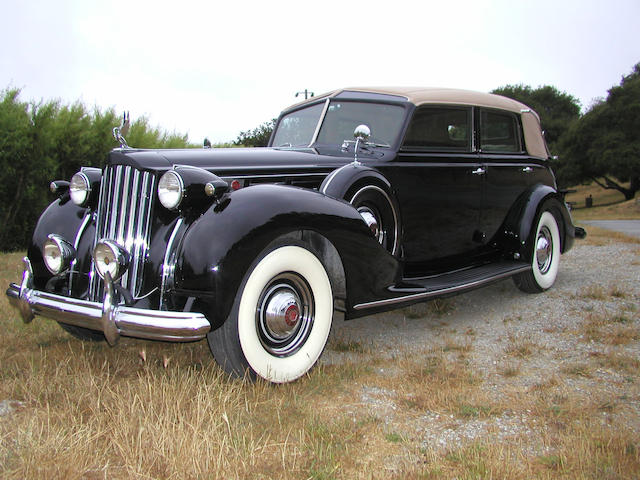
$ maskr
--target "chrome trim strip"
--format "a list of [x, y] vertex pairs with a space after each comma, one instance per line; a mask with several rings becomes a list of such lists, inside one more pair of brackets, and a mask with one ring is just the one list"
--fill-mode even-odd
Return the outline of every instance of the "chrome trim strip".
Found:
[[424, 299], [447, 294], [459, 292], [476, 287], [520, 273], [530, 270], [532, 266], [528, 265], [492, 277], [452, 287], [394, 298], [358, 304], [354, 306], [354, 310], [358, 310], [406, 302], [414, 300]]
[[315, 130], [310, 143], [309, 143], [308, 147], [310, 147], [316, 142], [319, 131], [323, 122], [330, 103], [330, 98], [327, 98], [319, 119], [318, 123]]
[[183, 217], [180, 217], [176, 223], [168, 241], [164, 257], [162, 268], [162, 273], [159, 308], [162, 309], [164, 305], [164, 296], [166, 292], [168, 277], [173, 275], [175, 267], [175, 261], [170, 262], [173, 251], [173, 244], [177, 234], [184, 221]]
[[[92, 214], [89, 210], [87, 210], [74, 240], [73, 246], [76, 252], [78, 251], [79, 243], [82, 236], [91, 218]], [[72, 291], [74, 273], [80, 273], [75, 271], [75, 269], [77, 262], [77, 255], [71, 263], [69, 271], [69, 277], [68, 294], [70, 295]]]
[[110, 292], [102, 303], [66, 297], [31, 289], [32, 277], [29, 260], [25, 257], [25, 268], [22, 286], [12, 283], [6, 292], [10, 304], [19, 310], [24, 321], [28, 322], [36, 315], [64, 323], [103, 332], [109, 343], [114, 346], [120, 335], [146, 339], [178, 342], [199, 340], [205, 337], [211, 328], [209, 322], [203, 314], [195, 312], [174, 312], [143, 309], [113, 304], [113, 284], [107, 278], [105, 289]]
[[328, 173], [298, 173], [294, 174], [286, 173], [280, 174], [274, 174], [252, 175], [241, 175], [233, 176], [229, 175], [219, 176], [224, 180], [242, 179], [263, 178], [276, 178], [299, 177], [326, 176]]
[[[130, 232], [134, 231], [136, 219], [134, 210], [135, 206], [134, 202], [130, 202], [128, 215], [129, 215], [127, 228], [127, 232], [129, 232], [128, 238], [126, 240], [123, 246], [129, 252], [131, 252], [135, 242], [134, 236], [132, 236]], [[140, 172], [136, 169], [133, 176], [133, 185], [132, 192], [137, 192], [138, 186], [140, 179]]]
[[345, 168], [350, 166], [353, 167], [353, 165], [352, 164], [348, 164], [336, 169], [330, 173], [326, 180], [326, 184], [324, 186], [321, 191], [321, 193], [326, 194], [328, 188], [330, 184], [334, 179], [337, 176], [338, 172]]

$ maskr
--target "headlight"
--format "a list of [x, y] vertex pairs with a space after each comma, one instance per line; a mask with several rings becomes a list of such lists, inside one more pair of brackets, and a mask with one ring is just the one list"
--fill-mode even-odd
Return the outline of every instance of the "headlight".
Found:
[[104, 278], [107, 272], [108, 272], [113, 281], [118, 280], [124, 273], [128, 267], [130, 255], [126, 250], [111, 240], [101, 240], [96, 246], [93, 253], [94, 260], [96, 269], [100, 277]]
[[61, 236], [54, 234], [50, 234], [45, 242], [43, 246], [43, 259], [48, 270], [55, 275], [59, 274], [65, 271], [70, 267], [71, 263], [75, 257], [75, 250], [71, 244], [63, 239]]
[[82, 172], [74, 173], [69, 186], [69, 191], [73, 203], [79, 206], [85, 206], [89, 198], [91, 191], [91, 184], [89, 179], [86, 174]]
[[161, 203], [166, 209], [174, 210], [178, 208], [184, 197], [185, 191], [184, 183], [181, 177], [177, 172], [170, 170], [165, 173], [160, 179], [158, 186], [158, 195]]

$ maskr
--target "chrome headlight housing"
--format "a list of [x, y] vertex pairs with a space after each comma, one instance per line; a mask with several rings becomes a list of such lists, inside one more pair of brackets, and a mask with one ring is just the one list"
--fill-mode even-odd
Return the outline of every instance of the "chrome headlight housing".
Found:
[[85, 206], [88, 200], [91, 192], [91, 182], [85, 173], [81, 171], [72, 176], [69, 188], [71, 199], [73, 203], [79, 206]]
[[160, 179], [158, 185], [158, 194], [159, 200], [164, 207], [171, 210], [177, 209], [180, 205], [185, 195], [185, 189], [184, 182], [180, 174], [173, 170], [168, 170]]
[[103, 279], [108, 272], [113, 281], [118, 280], [126, 271], [129, 265], [130, 255], [125, 249], [119, 246], [116, 242], [109, 240], [102, 240], [96, 244], [93, 253], [94, 263], [98, 274]]
[[84, 207], [97, 202], [97, 195], [102, 176], [102, 172], [100, 169], [92, 167], [83, 167], [80, 171], [73, 175], [69, 184], [69, 194], [73, 203], [79, 206]]
[[204, 210], [213, 202], [219, 200], [229, 188], [227, 182], [209, 171], [193, 166], [175, 165], [172, 170], [165, 172], [159, 180], [157, 192], [160, 203], [169, 210]]
[[52, 274], [57, 275], [65, 271], [70, 268], [71, 262], [75, 259], [76, 253], [74, 247], [61, 236], [54, 234], [50, 234], [44, 243], [42, 251], [43, 259], [46, 267]]

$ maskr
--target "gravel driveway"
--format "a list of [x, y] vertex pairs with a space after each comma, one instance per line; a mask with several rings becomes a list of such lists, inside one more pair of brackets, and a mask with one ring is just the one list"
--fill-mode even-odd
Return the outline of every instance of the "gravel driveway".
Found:
[[[424, 307], [426, 316], [416, 319], [415, 311], [401, 310], [344, 322], [336, 327], [335, 336], [371, 347], [364, 353], [344, 353], [330, 347], [321, 358], [323, 363], [330, 364], [354, 357], [366, 363], [368, 356], [386, 356], [392, 360], [399, 351], [420, 353], [447, 343], [471, 345], [465, 359], [482, 379], [482, 389], [496, 400], [514, 391], [527, 392], [569, 368], [608, 352], [611, 348], [631, 358], [640, 358], [640, 245], [624, 243], [607, 244], [602, 246], [578, 245], [562, 257], [559, 276], [554, 287], [545, 293], [533, 295], [520, 292], [510, 279], [447, 300], [450, 311], [442, 315], [434, 314]], [[426, 447], [454, 448], [479, 438], [503, 441], [523, 436], [531, 438], [531, 448], [540, 448], [542, 431], [536, 431], [535, 420], [507, 410], [500, 415], [487, 418], [460, 418], [433, 411], [407, 416], [398, 400], [400, 385], [379, 387], [375, 380], [356, 385], [358, 399], [352, 396], [345, 407], [358, 411], [367, 410], [383, 420], [389, 431], [397, 432]], [[561, 375], [561, 386], [568, 395], [607, 395], [617, 399], [619, 408], [607, 413], [609, 422], [619, 421], [631, 426], [640, 437], [640, 387], [637, 377], [631, 384], [623, 372], [595, 366], [587, 375]], [[625, 328], [636, 328], [632, 341], [613, 346], [585, 338], [585, 324], [595, 314], [625, 319]], [[507, 377], [500, 369], [514, 358], [508, 354], [508, 346], [519, 339], [532, 346], [533, 353], [517, 359], [519, 374]], [[392, 376], [396, 373], [391, 369], [380, 368], [379, 376]]]
[[616, 231], [639, 238], [640, 238], [640, 220], [589, 220], [580, 222], [591, 225], [603, 228]]

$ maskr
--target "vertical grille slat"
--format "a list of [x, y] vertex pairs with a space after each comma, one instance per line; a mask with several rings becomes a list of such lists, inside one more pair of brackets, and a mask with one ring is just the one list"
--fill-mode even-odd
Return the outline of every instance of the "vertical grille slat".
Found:
[[[121, 285], [129, 290], [135, 298], [140, 295], [144, 265], [149, 244], [150, 234], [150, 223], [153, 195], [155, 188], [155, 178], [151, 173], [141, 171], [129, 166], [118, 165], [108, 167], [103, 175], [96, 224], [96, 233], [94, 244], [104, 239], [114, 240], [129, 252], [131, 256], [128, 270], [120, 281]], [[95, 271], [95, 267], [92, 262], [89, 297], [93, 301], [102, 301], [103, 295], [103, 283]]]

